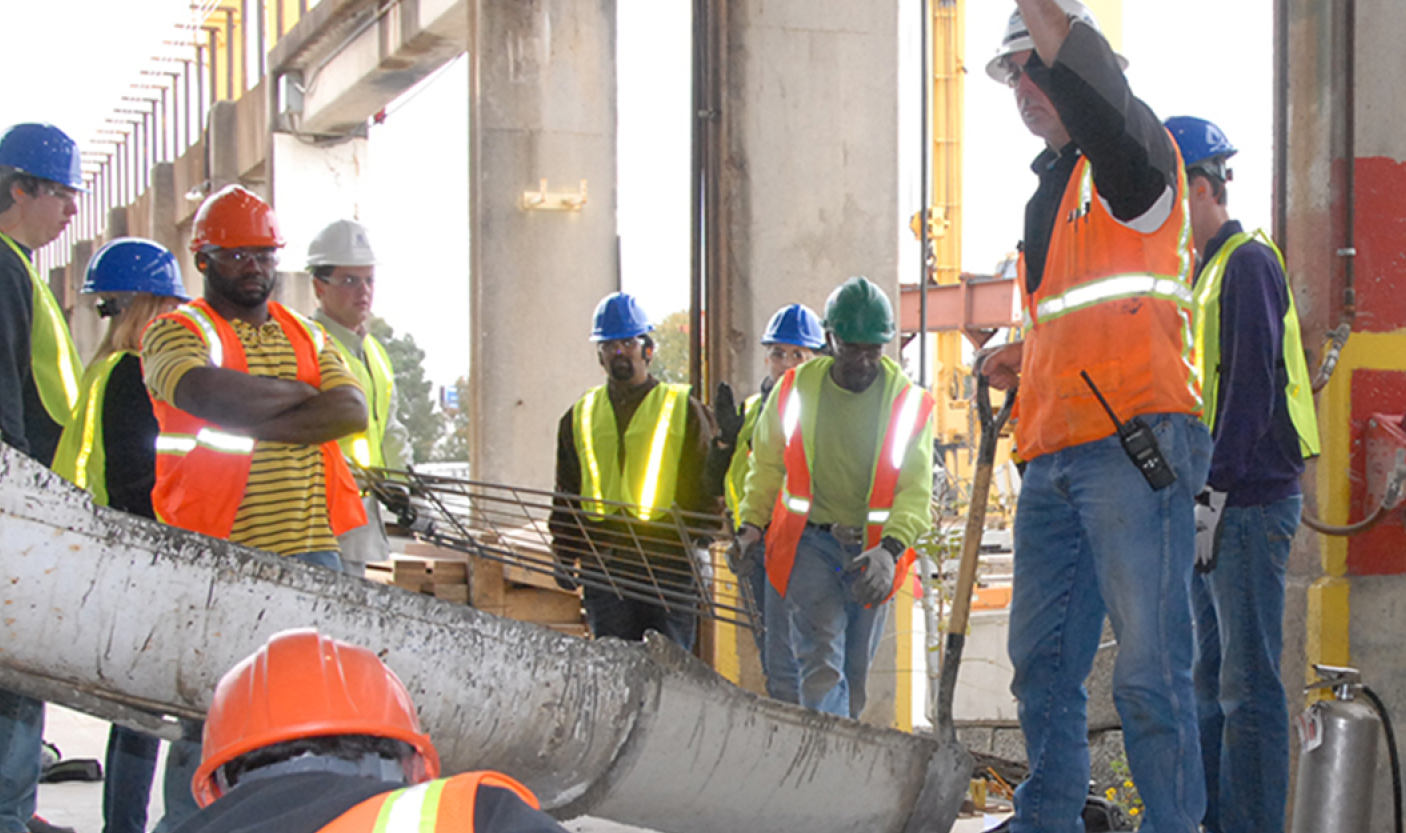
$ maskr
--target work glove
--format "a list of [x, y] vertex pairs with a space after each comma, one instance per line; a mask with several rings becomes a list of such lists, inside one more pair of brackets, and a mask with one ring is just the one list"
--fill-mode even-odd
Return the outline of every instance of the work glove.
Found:
[[764, 537], [761, 530], [752, 524], [743, 524], [726, 551], [726, 559], [728, 567], [741, 582], [751, 578], [762, 566], [764, 550]]
[[553, 578], [557, 586], [564, 591], [571, 592], [577, 591], [581, 585], [577, 574], [576, 559], [558, 551], [554, 553]]
[[845, 573], [859, 573], [852, 584], [851, 595], [857, 603], [867, 606], [877, 605], [886, 600], [892, 591], [895, 576], [896, 562], [894, 555], [882, 544], [862, 552], [845, 567]]
[[1195, 541], [1196, 571], [1201, 574], [1209, 573], [1215, 568], [1218, 555], [1220, 529], [1228, 493], [1214, 490], [1208, 487], [1197, 496], [1195, 508], [1196, 536]]
[[719, 382], [714, 403], [714, 417], [720, 432], [715, 441], [721, 446], [735, 448], [738, 435], [745, 421], [745, 415], [736, 403], [733, 390], [727, 382]]

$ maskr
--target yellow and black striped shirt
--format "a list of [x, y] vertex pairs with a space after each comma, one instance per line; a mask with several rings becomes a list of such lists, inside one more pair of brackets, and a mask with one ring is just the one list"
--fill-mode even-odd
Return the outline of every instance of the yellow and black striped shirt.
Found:
[[[339, 549], [330, 527], [326, 508], [325, 477], [321, 446], [260, 441], [255, 446], [247, 485], [229, 537], [231, 541], [283, 555]], [[209, 366], [209, 350], [200, 337], [176, 321], [157, 319], [143, 335], [142, 354], [146, 382], [152, 397], [173, 404], [176, 386], [187, 371]], [[272, 320], [258, 328], [237, 319], [230, 321], [245, 351], [249, 374], [296, 381], [297, 365], [294, 348], [278, 323]], [[322, 391], [357, 383], [328, 337], [319, 355]]]

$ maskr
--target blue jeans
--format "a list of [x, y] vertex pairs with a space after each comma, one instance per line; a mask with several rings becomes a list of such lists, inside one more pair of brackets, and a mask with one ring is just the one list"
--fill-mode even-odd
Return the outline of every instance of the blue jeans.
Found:
[[1286, 566], [1294, 533], [1301, 517], [1302, 495], [1296, 495], [1265, 505], [1224, 509], [1216, 566], [1210, 573], [1193, 577], [1193, 599], [1197, 631], [1197, 655], [1194, 675], [1207, 791], [1206, 829], [1212, 833], [1251, 833], [1284, 830], [1289, 774], [1289, 718], [1285, 692], [1280, 675]]
[[[146, 833], [149, 801], [159, 751], [160, 739], [142, 732], [116, 725], [110, 730], [106, 755], [103, 799], [104, 833]], [[165, 813], [155, 830], [164, 831], [172, 829], [198, 810], [190, 785], [201, 758], [200, 736], [203, 722], [182, 721], [183, 738], [170, 744], [163, 779], [163, 801]]]
[[843, 546], [830, 532], [808, 526], [801, 536], [784, 603], [791, 625], [792, 643], [799, 672], [799, 705], [824, 712], [857, 719], [865, 707], [868, 668], [882, 633], [888, 603], [867, 608], [852, 600], [851, 587], [857, 574], [845, 573], [844, 568], [862, 549], [862, 545]]
[[1015, 523], [1015, 569], [1008, 645], [1015, 672], [1012, 685], [1027, 746], [1031, 776], [1016, 790], [1015, 833], [1078, 833], [1090, 779], [1085, 682], [1098, 648], [1106, 612], [1120, 645], [1113, 676], [1113, 697], [1121, 718], [1129, 766], [1146, 808], [1142, 833], [1194, 833], [1204, 813], [1205, 799], [1192, 680], [1193, 637], [1190, 588], [1194, 551], [1193, 500], [1204, 484], [1209, 464], [1210, 438], [1204, 426], [1192, 416], [1144, 415], [1178, 480], [1155, 493], [1128, 458], [1115, 435], [1031, 459], [1024, 476]]
[[326, 568], [335, 572], [343, 572], [343, 567], [340, 555], [336, 550], [328, 550], [324, 551], [312, 551], [289, 556], [302, 562]]
[[38, 783], [41, 773], [42, 740], [44, 724], [44, 705], [41, 701], [0, 688], [0, 833], [27, 833], [27, 826], [35, 811]]
[[768, 695], [773, 699], [794, 704], [799, 703], [799, 671], [793, 645], [790, 617], [784, 600], [768, 580], [764, 569], [758, 569], [752, 577], [754, 598], [762, 618], [763, 632], [758, 637], [758, 647]]

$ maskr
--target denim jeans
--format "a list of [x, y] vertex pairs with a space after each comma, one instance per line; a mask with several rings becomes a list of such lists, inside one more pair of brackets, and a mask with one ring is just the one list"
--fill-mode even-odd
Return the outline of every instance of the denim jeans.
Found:
[[325, 550], [300, 553], [289, 557], [293, 558], [305, 563], [323, 567], [336, 572], [343, 572], [343, 567], [340, 555], [336, 550]]
[[794, 704], [799, 703], [799, 671], [793, 645], [790, 618], [785, 601], [771, 584], [764, 569], [757, 569], [752, 577], [753, 593], [762, 618], [763, 631], [758, 637], [758, 647], [768, 695], [773, 699]]
[[1106, 613], [1120, 645], [1113, 676], [1113, 695], [1122, 723], [1129, 766], [1146, 808], [1142, 833], [1194, 833], [1206, 804], [1192, 682], [1193, 637], [1190, 588], [1194, 549], [1193, 499], [1203, 486], [1209, 464], [1210, 437], [1194, 416], [1144, 415], [1178, 480], [1155, 493], [1126, 455], [1116, 435], [1031, 459], [1023, 480], [1015, 524], [1015, 568], [1008, 647], [1015, 672], [1012, 685], [1027, 746], [1030, 776], [1016, 791], [1015, 833], [1079, 833], [1090, 773], [1085, 682], [1098, 648]]
[[672, 610], [656, 603], [620, 597], [610, 590], [584, 585], [583, 600], [589, 627], [595, 638], [614, 637], [628, 641], [641, 641], [648, 630], [657, 631], [675, 642], [688, 651], [692, 651], [696, 634], [697, 616], [693, 611]]
[[[143, 833], [147, 830], [148, 808], [159, 750], [160, 739], [142, 732], [116, 725], [110, 730], [106, 755], [103, 799], [104, 833]], [[159, 831], [171, 830], [199, 809], [190, 786], [201, 757], [200, 737], [204, 723], [197, 721], [182, 721], [183, 739], [170, 743], [163, 780], [163, 802], [165, 813], [155, 829]]]
[[35, 811], [38, 783], [41, 773], [41, 756], [44, 721], [44, 702], [0, 688], [0, 833], [27, 833], [27, 826]]
[[866, 607], [852, 600], [851, 587], [857, 575], [843, 572], [845, 567], [863, 548], [858, 544], [843, 546], [830, 532], [807, 526], [801, 537], [784, 602], [792, 630], [792, 643], [799, 672], [799, 705], [824, 712], [857, 719], [865, 707], [868, 669], [883, 630], [888, 603]]
[[1289, 721], [1286, 695], [1280, 675], [1286, 564], [1302, 508], [1302, 495], [1295, 495], [1266, 505], [1225, 508], [1222, 518], [1216, 566], [1210, 573], [1193, 577], [1193, 600], [1197, 633], [1197, 655], [1194, 675], [1207, 794], [1206, 829], [1212, 833], [1252, 833], [1284, 830], [1289, 774]]

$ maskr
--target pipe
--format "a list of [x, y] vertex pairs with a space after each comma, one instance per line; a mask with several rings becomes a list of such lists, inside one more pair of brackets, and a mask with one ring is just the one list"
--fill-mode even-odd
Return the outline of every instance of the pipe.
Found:
[[1388, 477], [1381, 502], [1373, 512], [1361, 521], [1339, 526], [1326, 523], [1307, 513], [1301, 514], [1301, 523], [1322, 534], [1344, 537], [1360, 534], [1374, 527], [1387, 517], [1388, 512], [1400, 503], [1403, 490], [1406, 485], [1406, 449], [1398, 449], [1393, 470]]
[[927, 319], [929, 268], [929, 245], [928, 220], [930, 208], [928, 187], [931, 120], [929, 87], [932, 82], [931, 15], [930, 0], [918, 0], [922, 19], [920, 29], [920, 66], [922, 74], [921, 93], [921, 129], [919, 214], [920, 264], [919, 299], [920, 317], [918, 336], [919, 348], [919, 386], [928, 389], [927, 344]]
[[[388, 586], [348, 577], [94, 505], [87, 495], [20, 453], [0, 447], [0, 536], [6, 543], [7, 581], [0, 583], [0, 685], [112, 718], [135, 705], [191, 717], [203, 713], [218, 677], [278, 630], [306, 626], [374, 649], [405, 682], [449, 773], [488, 767], [522, 780], [559, 818], [592, 815], [672, 833], [744, 830], [766, 833], [947, 830], [954, 821], [971, 774], [971, 758], [959, 744], [878, 728], [770, 700], [736, 688], [671, 643], [656, 637], [641, 644], [610, 639], [587, 641]], [[135, 590], [161, 604], [132, 604]]]
[[1329, 334], [1329, 344], [1312, 384], [1315, 394], [1325, 388], [1334, 371], [1353, 328], [1356, 312], [1355, 283], [1355, 164], [1355, 26], [1356, 21], [1355, 0], [1343, 0], [1344, 15], [1342, 83], [1342, 118], [1344, 170], [1343, 187], [1343, 244], [1336, 253], [1343, 263], [1343, 285], [1342, 310], [1338, 325]]

